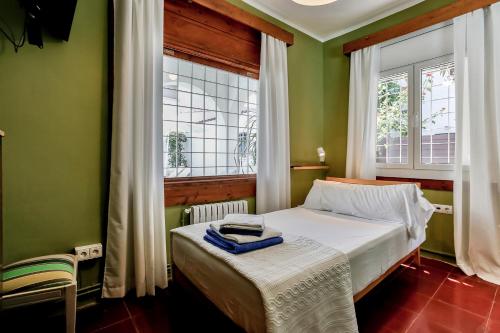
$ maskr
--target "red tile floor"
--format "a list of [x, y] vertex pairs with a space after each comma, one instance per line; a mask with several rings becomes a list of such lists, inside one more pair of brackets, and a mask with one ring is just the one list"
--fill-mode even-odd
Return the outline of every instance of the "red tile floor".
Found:
[[[356, 309], [360, 332], [376, 333], [417, 332], [421, 333], [430, 332], [496, 332], [500, 333], [500, 287], [483, 281], [476, 277], [468, 277], [455, 267], [435, 260], [423, 258], [423, 265], [419, 267], [404, 265], [355, 305]], [[169, 288], [155, 297], [137, 299], [133, 296], [120, 300], [105, 300], [96, 306], [80, 311], [77, 316], [77, 332], [125, 333], [138, 332], [242, 332], [242, 331], [214, 307], [177, 289]], [[24, 313], [0, 318], [2, 325], [0, 332], [27, 332], [32, 331], [55, 332], [63, 332], [64, 324], [61, 317], [46, 319], [38, 318], [33, 314]], [[8, 322], [15, 322], [16, 326], [8, 328]]]

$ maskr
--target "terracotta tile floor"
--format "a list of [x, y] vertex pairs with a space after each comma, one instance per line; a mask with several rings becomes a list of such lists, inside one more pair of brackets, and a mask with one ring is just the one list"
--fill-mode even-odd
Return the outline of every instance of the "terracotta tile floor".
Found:
[[[458, 269], [452, 266], [435, 260], [423, 258], [423, 264], [420, 268], [406, 265], [400, 268], [364, 298], [356, 304], [356, 309], [360, 332], [374, 333], [379, 332], [393, 333], [402, 332], [422, 333], [431, 332], [441, 333], [470, 332], [500, 332], [500, 288], [475, 277], [467, 277]], [[139, 299], [128, 297], [123, 300], [105, 300], [100, 305], [78, 312], [77, 332], [100, 332], [104, 333], [153, 332], [243, 332], [214, 307], [179, 290], [170, 288], [170, 290], [160, 291], [158, 296]], [[61, 318], [25, 320], [34, 316], [25, 313], [22, 320], [15, 317], [9, 318], [16, 322], [16, 330], [0, 328], [0, 332], [13, 332], [36, 331], [51, 332], [63, 332], [64, 324]], [[3, 323], [9, 319], [2, 318]]]

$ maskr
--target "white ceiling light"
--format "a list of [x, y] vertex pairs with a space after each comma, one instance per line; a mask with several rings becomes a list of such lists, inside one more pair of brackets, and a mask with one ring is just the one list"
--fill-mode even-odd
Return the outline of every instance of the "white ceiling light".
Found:
[[335, 0], [291, 0], [301, 5], [310, 6], [316, 6], [328, 4], [337, 1]]

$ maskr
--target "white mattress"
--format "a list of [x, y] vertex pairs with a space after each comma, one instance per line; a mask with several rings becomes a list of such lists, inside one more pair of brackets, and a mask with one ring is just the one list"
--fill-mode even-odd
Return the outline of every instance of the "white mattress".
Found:
[[[265, 224], [286, 234], [302, 235], [343, 252], [348, 256], [351, 267], [353, 294], [362, 290], [398, 261], [415, 249], [425, 240], [425, 232], [414, 239], [410, 239], [404, 226], [393, 222], [375, 221], [326, 212], [301, 208], [293, 208], [276, 212], [265, 214]], [[238, 324], [250, 332], [265, 332], [262, 304], [259, 291], [244, 277], [221, 261], [206, 252], [190, 240], [174, 233], [172, 237], [173, 262], [209, 299]]]

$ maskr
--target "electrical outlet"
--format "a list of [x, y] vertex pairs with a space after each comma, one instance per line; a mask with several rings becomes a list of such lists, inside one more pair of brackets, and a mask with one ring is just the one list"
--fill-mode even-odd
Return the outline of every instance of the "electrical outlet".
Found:
[[453, 214], [453, 206], [450, 205], [434, 204], [435, 210], [436, 213], [447, 214]]
[[75, 254], [77, 258], [78, 261], [82, 261], [90, 259], [90, 250], [88, 246], [78, 246], [80, 247], [75, 247]]
[[96, 258], [102, 257], [102, 246], [101, 242], [96, 244], [87, 245], [76, 247], [74, 248], [75, 252], [78, 261], [83, 261]]
[[102, 246], [99, 242], [98, 244], [93, 245], [89, 247], [90, 251], [90, 256], [93, 260], [93, 258], [97, 258], [102, 257]]

